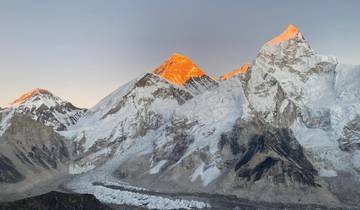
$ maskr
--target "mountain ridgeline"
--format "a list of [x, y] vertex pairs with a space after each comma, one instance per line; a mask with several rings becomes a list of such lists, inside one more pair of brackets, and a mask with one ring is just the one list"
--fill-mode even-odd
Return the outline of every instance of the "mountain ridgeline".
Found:
[[[177, 53], [172, 55], [154, 71], [143, 74], [112, 92], [89, 110], [78, 108], [43, 89], [36, 89], [22, 96], [0, 111], [0, 186], [7, 187], [0, 195], [6, 201], [11, 194], [21, 198], [51, 189], [93, 194], [99, 201], [112, 205], [129, 205], [138, 208], [160, 209], [199, 208], [217, 209], [219, 197], [239, 199], [269, 207], [276, 204], [295, 205], [320, 205], [325, 208], [360, 208], [360, 81], [360, 66], [339, 64], [335, 57], [321, 55], [314, 51], [299, 30], [290, 24], [285, 31], [266, 43], [260, 50], [254, 61], [224, 75], [218, 79], [208, 75], [184, 55]], [[187, 195], [203, 198], [198, 201], [190, 201], [181, 196]], [[206, 201], [212, 195], [218, 199]]]

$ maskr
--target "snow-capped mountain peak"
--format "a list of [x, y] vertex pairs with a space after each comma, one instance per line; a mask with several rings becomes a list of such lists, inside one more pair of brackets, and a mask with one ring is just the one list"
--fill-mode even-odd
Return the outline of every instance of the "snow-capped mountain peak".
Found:
[[271, 57], [273, 64], [278, 59], [294, 59], [304, 57], [309, 57], [316, 54], [312, 49], [307, 41], [299, 30], [294, 25], [290, 24], [282, 33], [264, 44], [259, 53], [267, 56]]
[[[23, 94], [18, 98], [8, 105], [5, 109], [1, 111], [3, 116], [8, 116], [4, 119], [10, 120], [12, 115], [15, 113], [22, 114], [29, 114], [34, 120], [38, 120], [48, 126], [53, 127], [56, 131], [66, 130], [67, 127], [74, 124], [83, 114], [87, 110], [85, 109], [78, 108], [69, 102], [65, 101], [58, 97], [54, 95], [48, 90], [39, 88], [36, 88], [32, 90]], [[8, 124], [3, 120], [1, 123], [5, 125]], [[4, 130], [6, 126], [2, 126], [2, 130]]]
[[22, 95], [17, 99], [11, 103], [11, 105], [23, 103], [25, 101], [37, 95], [45, 94], [48, 95], [52, 95], [48, 90], [40, 88], [36, 88], [32, 90], [26, 93], [25, 93]]
[[[281, 115], [273, 113], [281, 113], [288, 110], [288, 114], [293, 114], [294, 104], [302, 106], [310, 101], [318, 101], [317, 102], [334, 97], [327, 94], [321, 94], [308, 88], [310, 86], [314, 89], [325, 87], [331, 88], [331, 82], [337, 62], [337, 58], [330, 56], [320, 55], [313, 50], [303, 36], [295, 26], [290, 25], [283, 33], [266, 43], [261, 49], [251, 68], [250, 77], [247, 87], [248, 98], [256, 111], [264, 115], [267, 122], [279, 121], [279, 126], [287, 126], [290, 122], [282, 123], [277, 118]], [[287, 116], [286, 119], [294, 119], [295, 117], [291, 117]], [[264, 103], [260, 101], [266, 101], [270, 103]]]
[[174, 85], [178, 85], [186, 87], [192, 94], [197, 95], [218, 85], [216, 81], [207, 75], [195, 64], [189, 59], [185, 56], [178, 53], [174, 53], [163, 63], [157, 68], [152, 72], [158, 75]]
[[200, 77], [205, 75], [205, 73], [195, 64], [189, 59], [185, 56], [178, 53], [174, 53], [163, 63], [157, 68], [154, 71], [154, 73], [159, 75], [168, 81], [174, 84], [181, 85], [185, 84], [187, 81], [194, 77]]
[[40, 88], [36, 88], [32, 90], [23, 94], [18, 98], [9, 104], [8, 107], [17, 107], [19, 106], [26, 107], [30, 108], [34, 106], [45, 104], [48, 106], [55, 106], [57, 102], [58, 103], [62, 101], [60, 98], [54, 95], [49, 91], [45, 89]]
[[279, 35], [275, 37], [271, 40], [266, 43], [268, 45], [275, 45], [281, 43], [281, 42], [289, 40], [294, 38], [298, 36], [302, 36], [298, 28], [295, 26], [291, 24], [289, 24], [287, 28]]

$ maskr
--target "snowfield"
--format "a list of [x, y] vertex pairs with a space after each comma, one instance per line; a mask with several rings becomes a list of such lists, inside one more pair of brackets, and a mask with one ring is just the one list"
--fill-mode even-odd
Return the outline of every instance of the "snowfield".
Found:
[[185, 200], [177, 199], [173, 200], [168, 198], [157, 196], [143, 194], [127, 191], [112, 190], [102, 186], [94, 186], [90, 187], [85, 187], [85, 189], [77, 188], [75, 192], [82, 193], [91, 193], [95, 195], [97, 199], [105, 203], [116, 204], [125, 204], [129, 205], [145, 207], [149, 209], [194, 209], [192, 208], [199, 209], [212, 207], [209, 204], [202, 202], [191, 200]]

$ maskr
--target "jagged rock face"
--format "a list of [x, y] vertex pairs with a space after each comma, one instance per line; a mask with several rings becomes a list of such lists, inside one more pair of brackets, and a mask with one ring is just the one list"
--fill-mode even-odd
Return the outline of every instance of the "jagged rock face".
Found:
[[154, 162], [158, 162], [162, 160], [166, 160], [168, 165], [176, 163], [185, 153], [190, 144], [195, 140], [188, 133], [190, 129], [199, 122], [194, 121], [190, 121], [186, 119], [173, 119], [170, 124], [166, 126], [165, 131], [166, 138], [169, 140], [164, 144], [158, 144], [158, 142], [155, 142], [155, 150], [152, 157]]
[[35, 89], [23, 95], [10, 104], [10, 105], [3, 110], [0, 110], [3, 119], [1, 121], [0, 134], [6, 129], [8, 122], [11, 118], [14, 113], [29, 114], [33, 119], [41, 122], [45, 125], [51, 127], [57, 131], [61, 131], [65, 130], [70, 126], [75, 124], [78, 120], [84, 113], [87, 109], [81, 109], [76, 107], [70, 103], [59, 98], [55, 96], [47, 90], [41, 89]]
[[295, 182], [300, 184], [314, 187], [319, 186], [315, 181], [315, 177], [317, 176], [317, 172], [312, 165], [306, 158], [301, 147], [288, 129], [268, 129], [264, 134], [258, 135], [254, 135], [250, 140], [245, 150], [246, 151], [241, 158], [236, 164], [235, 169], [239, 178], [245, 179], [247, 181], [255, 182], [261, 179], [268, 179], [269, 182], [275, 184], [284, 184], [291, 185]]
[[[77, 167], [86, 168], [86, 164], [93, 164], [97, 165], [111, 157], [120, 144], [126, 145], [135, 139], [144, 137], [151, 131], [157, 130], [168, 121], [176, 107], [180, 106], [194, 96], [184, 88], [171, 84], [157, 75], [151, 73], [147, 73], [116, 91], [105, 98], [96, 106], [88, 111], [87, 115], [84, 116], [74, 128], [76, 135], [75, 143], [76, 153], [79, 158], [76, 163]], [[92, 155], [95, 153], [102, 153], [98, 155]]]
[[319, 176], [315, 169], [305, 156], [303, 149], [297, 141], [290, 130], [286, 128], [275, 128], [271, 125], [259, 121], [253, 122], [246, 121], [239, 119], [233, 127], [231, 131], [223, 134], [219, 144], [219, 148], [223, 154], [228, 150], [231, 154], [227, 160], [229, 168], [233, 168], [236, 173], [234, 180], [243, 186], [249, 185], [249, 183], [255, 183], [261, 180], [274, 185], [288, 185], [286, 186], [301, 185], [311, 187], [317, 187], [319, 186], [315, 181], [315, 177]]
[[[70, 103], [65, 103], [65, 104], [54, 106], [56, 107], [50, 107], [50, 108], [45, 105], [41, 105], [38, 109], [32, 109], [30, 110], [26, 109], [25, 113], [31, 113], [32, 115], [41, 116], [41, 117], [37, 119], [39, 120], [45, 124], [45, 125], [49, 125], [55, 129], [55, 130], [60, 131], [66, 130], [68, 126], [74, 125], [83, 114], [84, 114], [85, 110], [80, 109], [74, 106]], [[58, 119], [56, 115], [66, 115], [68, 116], [62, 119]]]
[[232, 130], [223, 134], [219, 144], [219, 149], [222, 155], [222, 177], [215, 181], [217, 188], [223, 188], [223, 192], [254, 200], [285, 202], [300, 202], [308, 203], [317, 202], [326, 204], [337, 203], [337, 199], [330, 191], [318, 175], [318, 172], [309, 160], [302, 147], [298, 142], [289, 128], [277, 128], [269, 124], [264, 124], [262, 120], [250, 121], [239, 119], [234, 125]]
[[[245, 93], [249, 101], [251, 109], [253, 109], [253, 113], [257, 119], [261, 119], [266, 123], [271, 123], [275, 126], [280, 127], [287, 127], [291, 125], [295, 119], [298, 114], [298, 108], [293, 101], [288, 98], [286, 93], [277, 80], [271, 75], [267, 73], [263, 73], [254, 68], [250, 70], [250, 77], [251, 79], [244, 84], [245, 88]], [[254, 88], [254, 83], [257, 83], [256, 77], [261, 77], [262, 79], [261, 84], [255, 86]]]
[[343, 136], [340, 140], [339, 138], [340, 147], [342, 150], [349, 151], [360, 150], [360, 117], [356, 117], [355, 119], [351, 121], [346, 124], [343, 130]]
[[[284, 126], [286, 127], [291, 125], [295, 117], [292, 113], [296, 112], [298, 108], [305, 104], [310, 100], [315, 100], [319, 101], [323, 98], [313, 90], [307, 91], [309, 83], [315, 90], [317, 86], [322, 87], [323, 80], [333, 76], [337, 63], [336, 59], [332, 57], [322, 56], [315, 53], [310, 47], [299, 31], [291, 39], [285, 40], [275, 44], [267, 44], [262, 47], [251, 69], [250, 78], [248, 82], [245, 86], [245, 90], [249, 101], [255, 112], [259, 113], [266, 122], [277, 124], [281, 127]], [[289, 121], [285, 123], [278, 123], [279, 119], [278, 115], [282, 115]], [[329, 96], [323, 93], [324, 98]], [[311, 82], [318, 79], [317, 83]]]
[[[0, 150], [1, 160], [0, 185], [6, 183], [23, 183], [24, 188], [27, 184], [31, 185], [37, 181], [41, 181], [51, 177], [52, 175], [65, 172], [70, 159], [70, 152], [66, 140], [51, 128], [45, 126], [40, 122], [33, 120], [32, 116], [21, 114], [15, 114], [10, 121], [10, 125], [0, 138]], [[8, 186], [6, 191], [11, 191], [11, 187]]]
[[193, 94], [196, 95], [200, 94], [205, 91], [210, 90], [217, 87], [218, 86], [218, 82], [217, 82], [208, 76], [206, 75], [205, 75], [198, 77], [194, 77], [186, 81], [187, 82], [183, 85]]
[[301, 120], [307, 128], [318, 128], [327, 130], [331, 128], [331, 117], [330, 110], [328, 109], [320, 109], [318, 110], [310, 109], [306, 107], [305, 106], [300, 114]]

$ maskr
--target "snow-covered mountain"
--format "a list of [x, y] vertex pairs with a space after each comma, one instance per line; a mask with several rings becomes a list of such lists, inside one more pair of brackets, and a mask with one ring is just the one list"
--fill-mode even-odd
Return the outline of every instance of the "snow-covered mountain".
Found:
[[[92, 109], [77, 124], [63, 134], [76, 139], [79, 158], [72, 166], [72, 172], [77, 173], [94, 169], [82, 175], [68, 186], [73, 189], [82, 188], [81, 192], [92, 191], [92, 187], [85, 184], [105, 180], [117, 180], [153, 190], [180, 192], [213, 192], [237, 195], [252, 200], [288, 202], [317, 203], [332, 205], [340, 205], [339, 192], [327, 186], [337, 182], [324, 179], [336, 177], [337, 171], [345, 170], [352, 173], [358, 169], [348, 161], [356, 159], [358, 140], [356, 119], [347, 114], [348, 120], [340, 122], [334, 113], [347, 115], [343, 111], [351, 109], [355, 117], [358, 103], [357, 98], [346, 96], [359, 87], [355, 80], [347, 77], [355, 75], [352, 68], [339, 66], [336, 58], [317, 54], [310, 46], [297, 28], [291, 24], [283, 33], [268, 42], [263, 46], [254, 62], [226, 75], [219, 81], [213, 80], [183, 55], [175, 54], [171, 56], [153, 74], [149, 73], [144, 76], [152, 78], [148, 86], [136, 85], [145, 78], [141, 76], [108, 96]], [[210, 85], [188, 86], [189, 81], [197, 79], [201, 82], [205, 76]], [[169, 99], [169, 94], [161, 96], [154, 94], [160, 88], [175, 91]], [[173, 95], [180, 95], [183, 99], [179, 102]], [[344, 106], [346, 100], [349, 105]]]
[[[154, 196], [163, 193], [181, 193], [233, 195], [256, 202], [302, 204], [320, 204], [333, 207], [359, 208], [360, 192], [360, 82], [356, 79], [360, 74], [360, 67], [338, 64], [336, 57], [321, 55], [313, 50], [299, 30], [291, 24], [281, 34], [264, 44], [253, 62], [223, 76], [218, 80], [213, 79], [185, 56], [175, 53], [151, 73], [141, 75], [108, 95], [82, 116], [83, 110], [67, 108], [67, 112], [56, 112], [50, 117], [42, 110], [55, 110], [53, 96], [39, 89], [36, 96], [25, 96], [0, 112], [1, 126], [5, 132], [4, 136], [18, 127], [24, 128], [8, 121], [13, 118], [11, 113], [30, 113], [30, 119], [55, 128], [62, 137], [67, 139], [69, 155], [72, 160], [68, 170], [75, 177], [61, 186], [78, 193], [92, 193], [102, 201], [110, 203], [140, 205], [149, 208], [206, 208], [210, 205], [199, 201], [177, 200]], [[3, 164], [9, 164], [6, 158], [1, 158]], [[155, 195], [143, 193], [156, 191]], [[49, 109], [41, 108], [45, 103]], [[13, 171], [7, 173], [17, 174]]]
[[43, 89], [36, 89], [24, 94], [6, 107], [0, 110], [0, 185], [3, 190], [0, 194], [12, 192], [15, 188], [19, 192], [33, 187], [36, 183], [40, 183], [54, 179], [60, 175], [66, 174], [71, 157], [71, 150], [70, 145], [66, 139], [56, 131], [64, 130], [69, 126], [75, 124], [78, 119], [82, 116], [85, 110], [78, 108]]
[[263, 46], [251, 69], [250, 78], [244, 87], [246, 94], [252, 109], [257, 118], [278, 127], [291, 127], [302, 146], [310, 152], [315, 165], [323, 165], [318, 168], [321, 172], [335, 174], [335, 170], [344, 170], [357, 169], [356, 165], [359, 160], [357, 152], [343, 152], [346, 144], [354, 150], [357, 141], [353, 134], [357, 129], [360, 101], [356, 96], [360, 89], [359, 83], [352, 78], [358, 74], [357, 67], [339, 65], [335, 57], [320, 55], [313, 50], [295, 26], [290, 26], [280, 35], [267, 43]]
[[62, 134], [74, 138], [75, 152], [79, 157], [78, 161], [74, 164], [75, 168], [83, 168], [80, 170], [87, 170], [92, 168], [107, 160], [114, 154], [119, 146], [132, 145], [134, 140], [145, 136], [153, 132], [166, 123], [172, 115], [176, 107], [180, 106], [193, 97], [193, 96], [185, 87], [173, 85], [158, 75], [151, 73], [146, 73], [121, 87], [103, 99], [95, 106], [89, 110], [84, 117], [79, 120], [79, 122], [68, 131]]
[[52, 127], [54, 130], [59, 131], [66, 130], [68, 126], [74, 125], [77, 121], [84, 113], [86, 109], [77, 108], [69, 102], [65, 101], [49, 92], [49, 91], [44, 89], [36, 88], [22, 95], [17, 99], [15, 100], [2, 110], [0, 110], [1, 119], [0, 130], [0, 134], [5, 131], [7, 126], [8, 126], [8, 122], [15, 113], [22, 114], [27, 114], [33, 118], [33, 119], [41, 122], [47, 126]]

